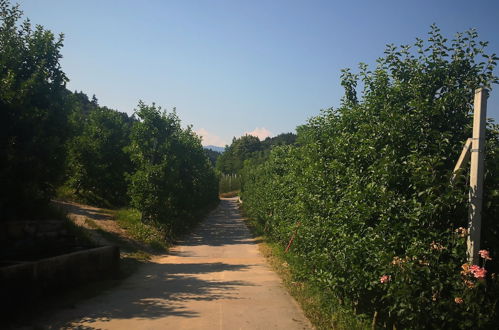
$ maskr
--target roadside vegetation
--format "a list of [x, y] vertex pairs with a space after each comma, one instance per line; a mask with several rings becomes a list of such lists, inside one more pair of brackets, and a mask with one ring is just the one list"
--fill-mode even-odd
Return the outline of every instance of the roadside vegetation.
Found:
[[499, 80], [494, 74], [497, 56], [486, 53], [487, 42], [480, 42], [474, 30], [461, 33], [451, 40], [444, 38], [436, 26], [432, 26], [427, 40], [418, 39], [414, 45], [397, 47], [390, 44], [373, 69], [361, 63], [358, 74], [344, 69], [341, 82], [346, 94], [339, 109], [327, 109], [298, 128], [297, 144], [274, 147], [266, 157], [248, 157], [238, 172], [241, 176], [243, 208], [246, 214], [256, 222], [278, 252], [272, 252], [291, 265], [292, 281], [302, 283], [316, 292], [326, 318], [316, 323], [322, 327], [351, 329], [356, 323], [382, 328], [417, 329], [425, 328], [492, 329], [499, 323], [499, 283], [497, 278], [499, 251], [499, 133], [498, 126], [490, 122], [487, 129], [487, 145], [481, 262], [477, 265], [467, 264], [466, 251], [468, 200], [467, 169], [461, 172], [457, 182], [451, 184], [452, 171], [467, 138], [471, 136], [472, 108], [475, 88], [490, 87]]
[[220, 175], [219, 184], [219, 192], [221, 197], [231, 197], [236, 196], [240, 192], [241, 186], [241, 179], [239, 175], [235, 174], [222, 174]]
[[301, 306], [306, 316], [316, 329], [322, 330], [331, 329], [366, 329], [371, 328], [372, 324], [370, 319], [355, 314], [355, 311], [341, 303], [338, 299], [332, 300], [330, 295], [323, 291], [322, 287], [311, 281], [307, 280], [299, 275], [307, 272], [305, 262], [302, 258], [291, 251], [286, 251], [286, 247], [272, 240], [267, 236], [262, 223], [253, 218], [245, 218], [246, 224], [249, 227], [256, 239], [260, 241], [259, 250], [269, 263], [273, 270], [279, 275], [288, 291]]
[[141, 215], [139, 211], [133, 208], [131, 209], [120, 209], [114, 212], [114, 216], [119, 226], [127, 231], [133, 239], [141, 243], [149, 245], [153, 250], [162, 251], [166, 251], [167, 247], [167, 240], [166, 233], [162, 232], [158, 226], [152, 226], [141, 221]]

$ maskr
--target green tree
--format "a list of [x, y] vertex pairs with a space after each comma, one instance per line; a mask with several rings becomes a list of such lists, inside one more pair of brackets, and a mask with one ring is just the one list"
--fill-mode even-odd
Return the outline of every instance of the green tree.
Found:
[[30, 217], [46, 205], [62, 176], [65, 152], [64, 143], [67, 133], [67, 113], [65, 105], [65, 86], [67, 79], [60, 66], [60, 50], [63, 45], [63, 36], [56, 37], [53, 33], [38, 25], [34, 30], [28, 20], [19, 24], [22, 14], [18, 6], [11, 6], [6, 0], [0, 0], [0, 168], [0, 178], [2, 185], [0, 196], [0, 219], [9, 219]]
[[167, 114], [153, 104], [149, 106], [140, 101], [135, 113], [139, 120], [132, 128], [131, 143], [128, 149], [131, 159], [137, 169], [130, 177], [129, 192], [133, 206], [142, 212], [142, 221], [151, 221], [155, 219], [165, 219], [173, 208], [173, 188], [177, 176], [172, 165], [174, 160], [171, 154], [172, 142], [180, 128], [178, 118], [173, 114]]
[[268, 137], [264, 140], [262, 142], [263, 148], [266, 149], [270, 150], [271, 148], [275, 146], [288, 145], [292, 145], [296, 143], [296, 141], [297, 135], [293, 133], [282, 133], [274, 137]]
[[212, 165], [214, 168], [216, 165], [216, 163], [218, 158], [221, 154], [221, 152], [216, 151], [209, 149], [204, 149], [204, 150]]
[[202, 147], [200, 138], [195, 135], [190, 128], [183, 130], [180, 126], [180, 122], [175, 113], [161, 112], [161, 108], [154, 105], [149, 106], [140, 101], [135, 113], [139, 120], [132, 126], [131, 141], [128, 151], [136, 170], [130, 177], [129, 192], [133, 206], [142, 212], [143, 221], [158, 221], [172, 226], [179, 225], [176, 221], [180, 221], [179, 216], [194, 212], [201, 207], [205, 207], [217, 199], [217, 182], [215, 174]]
[[234, 175], [240, 172], [243, 167], [246, 160], [253, 159], [257, 159], [261, 162], [268, 158], [270, 151], [273, 147], [287, 145], [291, 145], [295, 143], [297, 138], [296, 134], [290, 133], [283, 133], [273, 137], [267, 137], [264, 141], [260, 141], [259, 138], [250, 135], [246, 135], [239, 138], [234, 138], [230, 146], [227, 146], [225, 150], [217, 160], [216, 167], [219, 172], [229, 175]]
[[[466, 239], [454, 233], [461, 227], [467, 227], [467, 188], [464, 175], [457, 184], [451, 185], [450, 179], [454, 165], [471, 130], [474, 90], [479, 87], [489, 87], [498, 80], [494, 73], [497, 57], [485, 53], [486, 42], [478, 42], [475, 30], [459, 34], [450, 42], [441, 35], [437, 27], [432, 26], [427, 42], [418, 39], [413, 47], [388, 45], [384, 58], [378, 59], [376, 68], [371, 70], [362, 63], [358, 74], [345, 69], [341, 80], [346, 92], [340, 108], [326, 110], [298, 129], [298, 146], [273, 148], [268, 160], [262, 164], [247, 162], [243, 170], [243, 205], [248, 213], [259, 220], [271, 238], [285, 246], [296, 230], [292, 249], [304, 262], [303, 276], [319, 285], [332, 300], [338, 300], [360, 313], [370, 316], [376, 311], [380, 321], [401, 328], [489, 328], [497, 324], [499, 283], [493, 275], [481, 280], [461, 273], [461, 265], [466, 262]], [[484, 222], [487, 226], [482, 247], [490, 250], [493, 256], [499, 255], [497, 211], [499, 183], [497, 179], [499, 140], [497, 126], [489, 125], [487, 136], [486, 192], [484, 196]], [[485, 264], [490, 274], [499, 270], [496, 259]], [[464, 298], [465, 304], [455, 303], [455, 297]], [[359, 97], [357, 85], [363, 86]]]
[[126, 113], [122, 113], [103, 107], [99, 107], [95, 95], [92, 102], [76, 94], [70, 119], [74, 134], [68, 143], [68, 183], [75, 190], [77, 195], [81, 196], [89, 202], [96, 204], [108, 203], [112, 205], [126, 205], [128, 200], [126, 174], [132, 170], [131, 161], [124, 148], [130, 144], [129, 137], [133, 120]]
[[202, 146], [200, 138], [192, 131], [191, 126], [180, 132], [178, 141], [175, 148], [175, 153], [178, 157], [179, 180], [177, 181], [178, 185], [176, 193], [177, 209], [184, 214], [189, 214], [194, 212], [198, 209], [202, 209], [218, 200], [218, 181], [213, 167]]
[[260, 141], [258, 137], [253, 136], [249, 135], [246, 135], [239, 138], [238, 139], [234, 138], [230, 146], [226, 147], [224, 152], [217, 160], [216, 168], [222, 173], [227, 174], [237, 174], [242, 167], [245, 160], [250, 158], [263, 149]]

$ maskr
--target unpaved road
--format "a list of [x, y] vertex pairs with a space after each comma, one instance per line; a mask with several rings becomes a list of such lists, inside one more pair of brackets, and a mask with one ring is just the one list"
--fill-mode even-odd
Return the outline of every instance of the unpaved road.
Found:
[[114, 235], [122, 241], [129, 245], [137, 245], [117, 223], [113, 218], [111, 211], [91, 206], [68, 201], [54, 200], [51, 202], [57, 207], [63, 210], [72, 221], [77, 225], [86, 228], [91, 237], [92, 241], [98, 245], [113, 245], [113, 243], [94, 229], [99, 228]]
[[278, 276], [270, 269], [265, 260], [259, 253], [257, 243], [245, 225], [237, 208], [236, 198], [222, 200], [219, 206], [198, 228], [189, 238], [182, 242], [166, 256], [158, 257], [141, 268], [116, 288], [52, 316], [43, 323], [50, 329], [217, 329], [311, 329], [312, 327], [295, 301], [284, 289]]

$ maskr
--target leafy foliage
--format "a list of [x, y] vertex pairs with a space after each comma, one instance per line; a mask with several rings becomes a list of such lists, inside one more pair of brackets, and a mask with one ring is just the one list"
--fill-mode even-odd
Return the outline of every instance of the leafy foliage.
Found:
[[129, 193], [133, 206], [141, 212], [143, 221], [158, 221], [168, 223], [177, 219], [184, 214], [206, 206], [217, 199], [217, 180], [213, 169], [202, 148], [200, 138], [195, 135], [190, 128], [183, 130], [175, 113], [162, 112], [160, 108], [153, 104], [149, 106], [140, 102], [136, 111], [139, 120], [132, 126], [131, 143], [127, 150], [136, 169], [134, 173], [130, 175]]
[[260, 140], [256, 137], [251, 135], [246, 135], [239, 138], [238, 139], [234, 138], [231, 145], [226, 147], [224, 153], [218, 158], [217, 162], [216, 167], [221, 173], [230, 174], [236, 174], [242, 167], [245, 160], [253, 156], [257, 152], [261, 150], [261, 144]]
[[224, 153], [217, 159], [216, 168], [220, 173], [233, 175], [238, 174], [243, 167], [245, 160], [260, 158], [262, 161], [267, 158], [271, 150], [274, 146], [294, 144], [296, 140], [296, 135], [292, 133], [284, 133], [274, 137], [267, 137], [264, 141], [260, 141], [256, 136], [246, 135], [239, 138], [234, 138], [230, 146], [227, 146]]
[[204, 151], [207, 156], [209, 159], [213, 167], [215, 167], [218, 158], [221, 154], [221, 152], [215, 151], [210, 149], [204, 148]]
[[132, 165], [129, 157], [125, 150], [130, 142], [130, 131], [134, 120], [125, 113], [121, 113], [104, 107], [99, 107], [95, 98], [93, 102], [89, 102], [87, 97], [74, 94], [70, 119], [71, 126], [73, 130], [72, 137], [68, 143], [68, 161], [67, 172], [69, 186], [73, 188], [77, 194], [89, 202], [96, 204], [103, 200], [112, 205], [126, 205], [128, 201], [127, 194], [128, 185], [126, 179], [126, 174], [132, 170]]
[[[465, 238], [453, 232], [460, 227], [467, 227], [467, 187], [464, 173], [457, 185], [450, 184], [450, 177], [465, 140], [471, 135], [472, 104], [475, 88], [498, 82], [493, 73], [497, 58], [484, 52], [486, 42], [478, 42], [475, 30], [460, 34], [449, 43], [433, 25], [427, 41], [418, 39], [413, 47], [389, 45], [373, 71], [362, 63], [358, 74], [344, 69], [342, 78], [345, 94], [341, 108], [326, 110], [298, 129], [298, 145], [274, 148], [266, 162], [246, 161], [243, 171], [243, 198], [246, 211], [259, 221], [273, 240], [285, 247], [296, 232], [291, 250], [304, 260], [306, 271], [297, 275], [319, 285], [335, 299], [339, 299], [359, 312], [371, 315], [376, 311], [378, 324], [395, 325], [399, 328], [487, 328], [498, 322], [497, 300], [499, 288], [494, 274], [482, 280], [460, 272], [465, 261]], [[490, 125], [487, 134], [487, 173], [484, 216], [487, 227], [483, 244], [495, 257], [499, 254], [497, 210], [499, 136], [496, 126]], [[497, 271], [497, 261], [486, 264], [489, 274]], [[361, 96], [357, 95], [358, 86], [362, 87]]]
[[[0, 179], [2, 186], [0, 197], [0, 218], [12, 220], [18, 218], [25, 218], [35, 214], [47, 205], [48, 199], [53, 195], [55, 188], [62, 176], [64, 160], [64, 141], [67, 134], [67, 112], [65, 107], [66, 83], [67, 79], [59, 64], [61, 56], [60, 50], [63, 45], [63, 36], [56, 37], [52, 32], [44, 30], [40, 25], [33, 29], [28, 20], [19, 23], [22, 13], [17, 6], [10, 6], [6, 0], [0, 0]], [[27, 202], [32, 207], [25, 207]]]

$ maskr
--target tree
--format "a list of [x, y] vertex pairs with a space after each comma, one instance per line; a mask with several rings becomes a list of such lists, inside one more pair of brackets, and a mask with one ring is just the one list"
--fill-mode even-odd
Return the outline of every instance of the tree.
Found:
[[237, 174], [242, 167], [245, 160], [251, 157], [261, 150], [261, 143], [258, 137], [250, 135], [246, 135], [239, 138], [238, 139], [234, 138], [230, 146], [226, 146], [224, 153], [219, 157], [217, 161], [216, 168], [221, 172], [225, 174]]
[[172, 226], [178, 225], [179, 217], [211, 203], [217, 199], [217, 187], [216, 176], [202, 147], [200, 138], [189, 128], [183, 130], [180, 126], [180, 122], [176, 114], [163, 111], [154, 104], [149, 106], [140, 101], [135, 113], [139, 120], [132, 125], [131, 142], [127, 149], [136, 170], [130, 177], [129, 193], [133, 206], [142, 212], [142, 218], [144, 222], [157, 221], [166, 223]]
[[65, 105], [65, 86], [67, 79], [60, 66], [60, 50], [63, 45], [63, 36], [55, 37], [53, 33], [38, 25], [34, 30], [28, 20], [19, 24], [22, 14], [18, 6], [10, 6], [6, 0], [0, 0], [0, 175], [2, 186], [0, 197], [0, 219], [26, 218], [33, 215], [46, 205], [62, 176], [65, 153], [64, 142], [67, 135], [67, 113]]
[[[268, 160], [262, 163], [247, 162], [243, 170], [243, 205], [247, 213], [259, 220], [271, 238], [285, 247], [292, 235], [296, 234], [292, 249], [304, 263], [302, 276], [319, 286], [331, 301], [341, 301], [359, 313], [376, 315], [381, 324], [403, 328], [490, 328], [497, 324], [499, 282], [494, 275], [481, 279], [466, 272], [466, 241], [461, 227], [467, 228], [468, 188], [463, 177], [455, 184], [450, 183], [453, 168], [466, 139], [471, 136], [473, 98], [476, 87], [490, 87], [499, 80], [494, 74], [497, 56], [485, 54], [486, 42], [478, 42], [475, 30], [459, 34], [450, 42], [442, 36], [436, 26], [432, 26], [427, 42], [418, 38], [413, 47], [388, 45], [383, 58], [378, 59], [376, 68], [371, 70], [363, 63], [358, 74], [344, 69], [342, 77], [345, 95], [339, 109], [327, 109], [298, 129], [298, 145], [273, 148]], [[487, 137], [486, 190], [484, 196], [484, 222], [487, 226], [482, 246], [495, 255], [499, 254], [498, 195], [499, 135], [497, 125], [489, 125]], [[485, 265], [490, 275], [499, 271], [498, 261], [492, 260]], [[456, 302], [455, 297], [464, 298], [464, 306]], [[358, 85], [362, 86], [362, 93], [358, 96]]]
[[220, 157], [221, 153], [222, 152], [215, 151], [210, 149], [206, 149], [206, 147], [204, 150], [212, 165], [213, 166], [215, 167], [216, 165], [217, 159]]
[[290, 133], [283, 133], [273, 137], [267, 137], [264, 141], [260, 141], [256, 136], [246, 135], [239, 138], [234, 138], [231, 145], [227, 146], [224, 152], [217, 160], [216, 166], [217, 170], [223, 174], [232, 175], [238, 174], [244, 166], [245, 161], [252, 159], [260, 163], [267, 159], [272, 148], [277, 146], [290, 145], [294, 144], [296, 141], [296, 134]]
[[171, 166], [174, 159], [171, 154], [171, 144], [175, 134], [180, 130], [178, 118], [173, 114], [167, 114], [153, 104], [149, 106], [140, 101], [135, 113], [139, 120], [132, 128], [131, 137], [131, 143], [127, 149], [136, 170], [130, 177], [129, 193], [133, 206], [142, 212], [142, 221], [151, 221], [155, 219], [165, 219], [172, 208], [173, 192], [173, 186], [176, 179], [176, 174]]
[[129, 144], [129, 137], [133, 120], [126, 113], [122, 113], [103, 107], [99, 107], [95, 95], [91, 101], [75, 94], [71, 118], [71, 122], [73, 130], [73, 135], [68, 144], [68, 168], [67, 173], [69, 185], [76, 190], [76, 194], [95, 204], [125, 205], [128, 200], [126, 174], [132, 170], [132, 166], [129, 156], [124, 150]]

